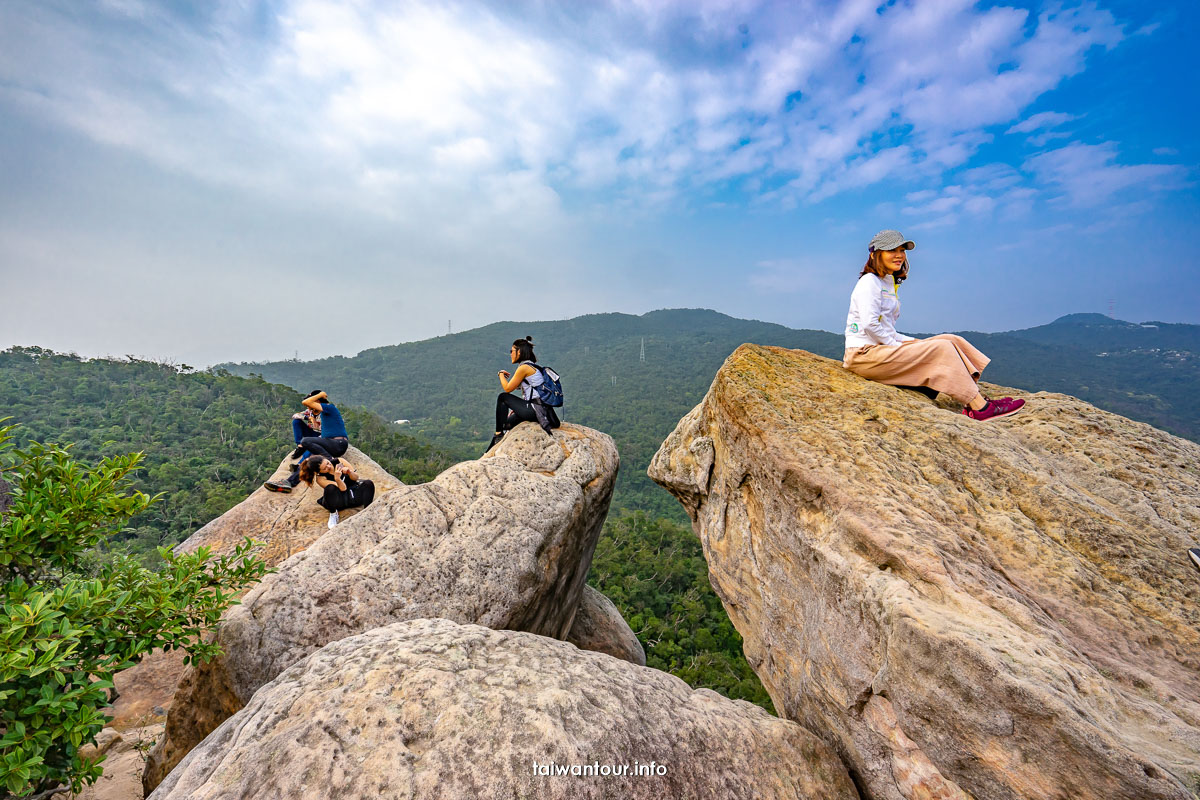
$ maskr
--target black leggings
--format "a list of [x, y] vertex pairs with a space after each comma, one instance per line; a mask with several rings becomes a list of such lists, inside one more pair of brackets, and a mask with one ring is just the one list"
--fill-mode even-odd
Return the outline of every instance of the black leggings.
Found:
[[327, 485], [324, 490], [324, 496], [318, 499], [317, 503], [330, 512], [353, 508], [369, 506], [374, 499], [375, 489], [373, 482], [368, 479], [357, 481], [349, 479], [344, 479], [347, 488], [344, 492], [334, 484]]
[[347, 452], [348, 446], [348, 440], [344, 438], [306, 437], [300, 440], [299, 445], [313, 455], [325, 456], [331, 459], [339, 458]]
[[[500, 393], [497, 398], [495, 431], [502, 432], [510, 430], [521, 422], [540, 422], [533, 403], [509, 393]], [[539, 403], [544, 413], [550, 429], [558, 428], [561, 424], [553, 408]]]

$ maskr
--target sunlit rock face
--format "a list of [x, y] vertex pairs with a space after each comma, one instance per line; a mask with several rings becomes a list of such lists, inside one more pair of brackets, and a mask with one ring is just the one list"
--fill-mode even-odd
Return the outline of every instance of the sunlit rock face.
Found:
[[744, 345], [727, 359], [702, 402], [680, 422], [651, 463], [650, 475], [683, 503], [703, 544], [714, 585], [778, 711], [823, 737], [843, 756], [867, 797], [893, 800], [923, 798], [1190, 798], [1200, 793], [1200, 576], [1184, 557], [1200, 536], [1200, 446], [1059, 394], [1034, 393], [1020, 415], [981, 424], [915, 393], [862, 380], [832, 361], [800, 351]]

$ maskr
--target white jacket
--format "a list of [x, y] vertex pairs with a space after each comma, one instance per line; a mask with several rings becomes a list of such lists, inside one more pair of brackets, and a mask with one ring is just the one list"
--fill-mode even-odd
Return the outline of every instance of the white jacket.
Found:
[[897, 345], [915, 338], [898, 334], [895, 327], [900, 311], [897, 287], [892, 277], [881, 278], [868, 272], [859, 279], [852, 294], [845, 331], [845, 346], [847, 350], [856, 349], [865, 345]]

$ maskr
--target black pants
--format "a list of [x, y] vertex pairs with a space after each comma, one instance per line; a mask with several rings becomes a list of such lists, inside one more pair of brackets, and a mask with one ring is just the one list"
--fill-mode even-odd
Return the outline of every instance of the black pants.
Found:
[[[300, 440], [299, 445], [310, 454], [325, 456], [335, 461], [348, 451], [348, 439], [341, 438], [305, 437]], [[299, 484], [299, 472], [294, 468], [291, 474], [285, 481], [294, 488]], [[302, 461], [310, 456], [311, 455], [302, 456]]]
[[365, 507], [369, 506], [374, 499], [375, 489], [373, 482], [368, 479], [357, 481], [349, 479], [343, 479], [348, 489], [341, 491], [334, 483], [325, 487], [323, 497], [318, 499], [317, 503], [330, 512], [352, 508]]
[[[510, 430], [522, 421], [537, 422], [548, 434], [551, 429], [558, 428], [561, 424], [553, 408], [541, 403], [535, 403], [528, 401], [509, 393], [500, 393], [497, 398], [495, 431], [504, 432]], [[540, 418], [538, 411], [542, 412]]]
[[347, 452], [348, 446], [348, 440], [344, 438], [306, 437], [300, 440], [299, 445], [313, 455], [321, 455], [334, 459], [339, 458]]

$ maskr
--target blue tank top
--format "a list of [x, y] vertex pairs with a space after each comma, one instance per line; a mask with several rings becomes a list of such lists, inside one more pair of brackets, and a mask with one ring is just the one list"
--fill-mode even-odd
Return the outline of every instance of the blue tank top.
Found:
[[349, 438], [342, 416], [336, 406], [331, 403], [321, 403], [321, 436], [325, 438]]

